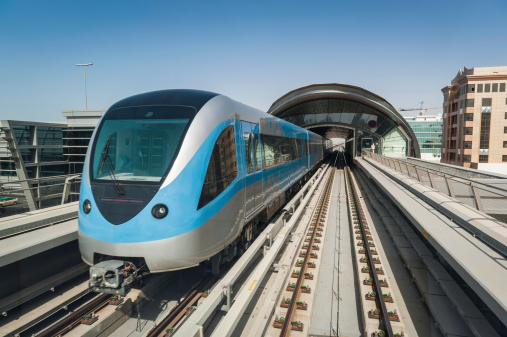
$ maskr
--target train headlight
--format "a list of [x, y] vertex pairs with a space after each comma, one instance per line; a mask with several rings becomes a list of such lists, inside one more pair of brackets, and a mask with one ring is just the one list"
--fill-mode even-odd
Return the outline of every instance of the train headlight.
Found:
[[85, 214], [89, 214], [91, 210], [91, 204], [89, 200], [88, 199], [84, 201], [83, 206], [83, 210]]
[[168, 208], [166, 205], [162, 204], [156, 204], [152, 209], [152, 214], [155, 218], [160, 219], [164, 218], [168, 213]]

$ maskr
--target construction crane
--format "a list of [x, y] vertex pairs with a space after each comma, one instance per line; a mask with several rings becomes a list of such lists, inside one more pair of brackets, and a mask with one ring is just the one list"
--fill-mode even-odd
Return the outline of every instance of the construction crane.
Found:
[[426, 108], [423, 108], [424, 103], [428, 103], [424, 101], [419, 102], [420, 106], [419, 108], [399, 108], [398, 111], [414, 111], [419, 110], [419, 115], [423, 115], [423, 111], [424, 112], [428, 110], [435, 109], [441, 109], [442, 107], [442, 106]]

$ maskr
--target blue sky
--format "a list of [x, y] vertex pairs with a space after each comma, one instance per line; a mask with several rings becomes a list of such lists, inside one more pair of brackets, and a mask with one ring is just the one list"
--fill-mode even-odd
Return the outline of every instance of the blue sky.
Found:
[[308, 84], [336, 82], [360, 86], [385, 98], [397, 108], [417, 105], [422, 99], [430, 106], [442, 105], [441, 88], [448, 84], [461, 67], [507, 65], [507, 1], [464, 1], [456, 2], [432, 1], [340, 1], [187, 1], [46, 1], [0, 0], [0, 119], [50, 121], [63, 120], [60, 110], [84, 108], [83, 70], [76, 63], [95, 63], [87, 71], [88, 105], [90, 109], [107, 108], [118, 100], [134, 94], [168, 88], [193, 88], [218, 92], [244, 103], [266, 111], [275, 100], [289, 91]]

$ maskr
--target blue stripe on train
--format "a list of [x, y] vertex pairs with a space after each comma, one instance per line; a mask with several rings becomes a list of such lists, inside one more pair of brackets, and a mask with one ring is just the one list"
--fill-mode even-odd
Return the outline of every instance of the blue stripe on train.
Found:
[[[84, 234], [99, 240], [114, 243], [126, 243], [156, 241], [177, 236], [196, 229], [210, 219], [244, 188], [245, 169], [239, 159], [245, 157], [238, 155], [238, 176], [225, 191], [203, 208], [196, 210], [211, 153], [219, 134], [228, 126], [235, 124], [237, 131], [239, 127], [239, 120], [228, 120], [217, 126], [211, 133], [187, 165], [171, 184], [159, 190], [154, 197], [142, 211], [132, 219], [120, 225], [113, 225], [103, 218], [96, 205], [89, 186], [84, 174], [81, 189], [79, 216], [79, 228]], [[264, 187], [271, 181], [273, 188], [264, 192], [267, 203], [284, 191], [305, 174], [306, 170], [307, 156], [297, 160], [271, 168], [263, 172], [263, 178], [259, 175], [256, 180], [264, 179]], [[151, 214], [152, 207], [158, 203], [165, 203], [169, 209], [169, 214], [162, 220], [155, 219]], [[236, 148], [239, 153], [245, 150], [241, 132], [236, 132]], [[82, 212], [82, 203], [87, 199], [92, 203], [92, 211], [87, 215]], [[273, 184], [277, 178], [277, 187]], [[281, 183], [278, 177], [282, 177]], [[313, 159], [311, 166], [314, 166]]]

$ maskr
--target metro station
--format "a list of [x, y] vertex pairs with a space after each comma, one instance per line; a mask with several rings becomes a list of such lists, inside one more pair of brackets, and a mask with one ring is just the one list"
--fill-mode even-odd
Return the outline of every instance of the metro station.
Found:
[[[507, 175], [422, 160], [416, 134], [402, 115], [385, 99], [362, 88], [345, 84], [329, 83], [303, 86], [280, 96], [265, 113], [219, 94], [192, 90], [166, 90], [132, 96], [119, 101], [107, 110], [64, 112], [67, 122], [50, 124], [1, 120], [0, 197], [17, 197], [19, 204], [5, 207], [11, 211], [0, 216], [0, 280], [0, 336], [287, 336], [406, 336], [507, 336], [507, 297], [504, 281], [507, 277]], [[47, 142], [40, 134], [49, 127], [58, 135]]]

